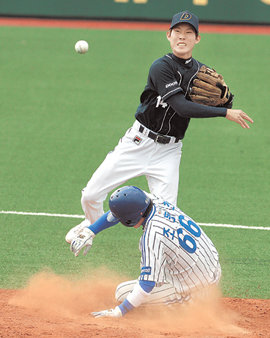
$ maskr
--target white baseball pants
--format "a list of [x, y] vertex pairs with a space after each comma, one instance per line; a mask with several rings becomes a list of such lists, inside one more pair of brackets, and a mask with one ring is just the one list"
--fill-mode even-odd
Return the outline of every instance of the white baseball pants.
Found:
[[[160, 286], [155, 286], [142, 304], [143, 305], [147, 304], [156, 305], [179, 303], [182, 303], [190, 300], [190, 294], [186, 294], [186, 295], [178, 293], [172, 284], [165, 283]], [[132, 280], [130, 281], [124, 282], [118, 285], [115, 294], [115, 299], [119, 302], [123, 302], [126, 298], [130, 292], [132, 292], [136, 284], [140, 282], [137, 280]]]
[[[92, 225], [103, 213], [103, 203], [106, 198], [108, 193], [132, 178], [145, 175], [148, 182], [150, 193], [162, 197], [173, 204], [177, 204], [177, 199], [179, 179], [179, 169], [181, 157], [182, 141], [175, 143], [173, 137], [170, 144], [162, 144], [158, 143], [142, 133], [138, 131], [140, 125], [137, 120], [133, 125], [125, 134], [113, 151], [108, 154], [103, 162], [95, 172], [86, 186], [82, 191], [81, 204], [86, 217]], [[145, 128], [144, 132], [149, 130]]]

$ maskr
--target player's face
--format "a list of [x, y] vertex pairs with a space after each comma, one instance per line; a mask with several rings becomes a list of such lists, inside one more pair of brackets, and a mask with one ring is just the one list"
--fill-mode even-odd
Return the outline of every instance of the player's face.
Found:
[[200, 35], [196, 36], [196, 34], [194, 30], [191, 25], [183, 23], [176, 26], [176, 27], [171, 30], [167, 32], [167, 39], [169, 40], [170, 44], [173, 54], [180, 58], [187, 59], [191, 57], [192, 55], [192, 51], [195, 45], [200, 42]]

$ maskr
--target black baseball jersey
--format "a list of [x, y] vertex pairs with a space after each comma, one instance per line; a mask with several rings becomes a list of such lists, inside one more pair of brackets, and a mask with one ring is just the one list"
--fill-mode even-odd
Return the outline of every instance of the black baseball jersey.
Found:
[[137, 109], [135, 116], [138, 121], [145, 126], [155, 132], [160, 134], [172, 136], [182, 139], [190, 122], [190, 117], [202, 117], [225, 116], [227, 110], [223, 108], [210, 107], [199, 105], [192, 103], [196, 108], [197, 112], [201, 108], [204, 112], [200, 112], [200, 116], [189, 114], [188, 110], [183, 116], [178, 113], [168, 104], [167, 100], [176, 94], [180, 93], [187, 98], [192, 81], [203, 64], [193, 58], [185, 60], [177, 57], [174, 54], [170, 53], [154, 61], [150, 68], [146, 86], [140, 97], [140, 104]]

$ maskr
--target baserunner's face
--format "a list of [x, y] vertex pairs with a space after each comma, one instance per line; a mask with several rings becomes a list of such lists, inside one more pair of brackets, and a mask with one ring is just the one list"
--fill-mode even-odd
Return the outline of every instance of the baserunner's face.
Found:
[[183, 23], [181, 23], [173, 28], [173, 29], [167, 32], [167, 39], [169, 40], [170, 44], [173, 54], [180, 58], [187, 59], [191, 57], [192, 55], [192, 51], [195, 45], [200, 42], [200, 35], [196, 36], [196, 34], [194, 30], [191, 25]]

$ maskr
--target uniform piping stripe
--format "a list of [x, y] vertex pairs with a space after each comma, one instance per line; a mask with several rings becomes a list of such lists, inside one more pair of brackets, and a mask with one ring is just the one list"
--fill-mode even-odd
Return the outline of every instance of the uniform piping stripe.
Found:
[[168, 122], [168, 128], [169, 128], [167, 133], [168, 135], [171, 129], [171, 121], [174, 116], [175, 116], [176, 112], [174, 112], [172, 116], [170, 118]]
[[175, 92], [182, 91], [182, 89], [180, 88], [176, 88], [171, 91], [165, 94], [162, 98], [163, 101], [166, 97], [167, 97], [171, 95], [171, 94]]
[[198, 61], [194, 59], [196, 62], [198, 67], [196, 72], [195, 73], [190, 79], [188, 83], [187, 88], [185, 95], [186, 96], [189, 89], [190, 84], [191, 82], [198, 72], [200, 68]]
[[168, 111], [170, 107], [169, 105], [165, 112], [161, 125], [158, 131], [157, 132], [157, 133], [161, 131], [159, 130], [162, 130], [164, 122], [166, 118]]

